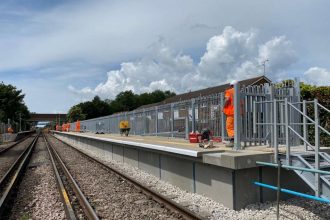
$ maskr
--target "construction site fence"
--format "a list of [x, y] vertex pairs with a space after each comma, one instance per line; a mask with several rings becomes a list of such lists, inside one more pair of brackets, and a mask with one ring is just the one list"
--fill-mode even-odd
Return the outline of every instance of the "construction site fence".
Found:
[[[200, 132], [204, 128], [209, 128], [214, 136], [220, 137], [224, 140], [228, 139], [226, 131], [226, 117], [222, 110], [224, 105], [225, 98], [224, 93], [219, 93], [211, 95], [195, 98], [179, 102], [155, 106], [156, 107], [138, 109], [128, 112], [124, 112], [102, 117], [81, 121], [81, 132], [115, 133], [119, 133], [119, 125], [120, 121], [125, 120], [129, 121], [130, 129], [130, 134], [137, 135], [159, 136], [187, 138], [190, 132]], [[243, 87], [237, 86], [235, 92], [239, 94], [239, 104], [240, 114], [236, 128], [236, 132], [239, 132], [240, 141], [245, 145], [271, 145], [274, 141], [271, 134], [272, 126], [266, 126], [272, 124], [273, 108], [267, 104], [255, 106], [253, 102], [260, 102], [271, 101], [275, 99], [279, 100], [287, 98], [291, 102], [298, 102], [300, 98], [299, 80], [296, 79], [289, 83], [281, 85], [266, 84]], [[302, 118], [292, 115], [291, 119], [293, 123], [300, 123]], [[75, 123], [71, 123], [70, 128], [73, 132], [76, 126]], [[254, 119], [261, 123], [254, 127]], [[298, 144], [299, 140], [297, 137], [293, 142]], [[280, 139], [286, 139], [281, 136]]]

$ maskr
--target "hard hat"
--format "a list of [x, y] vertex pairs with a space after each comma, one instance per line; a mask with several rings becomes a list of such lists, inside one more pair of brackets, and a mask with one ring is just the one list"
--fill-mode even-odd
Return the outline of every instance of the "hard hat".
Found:
[[234, 85], [238, 83], [237, 80], [232, 80], [230, 83], [230, 85]]

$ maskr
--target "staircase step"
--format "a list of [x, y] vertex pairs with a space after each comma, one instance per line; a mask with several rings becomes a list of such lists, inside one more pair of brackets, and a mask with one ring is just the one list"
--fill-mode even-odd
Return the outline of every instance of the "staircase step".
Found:
[[[320, 164], [320, 169], [330, 168], [330, 163], [326, 161], [321, 161]], [[315, 167], [315, 162], [309, 162], [311, 166]]]
[[330, 181], [330, 175], [324, 175], [321, 177], [323, 177], [329, 181]]

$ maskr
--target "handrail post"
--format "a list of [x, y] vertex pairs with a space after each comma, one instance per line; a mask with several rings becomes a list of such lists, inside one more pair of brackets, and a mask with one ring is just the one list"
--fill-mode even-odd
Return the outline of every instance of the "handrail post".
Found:
[[171, 136], [173, 139], [174, 135], [174, 105], [172, 102], [171, 107], [171, 112], [170, 110], [171, 114]]
[[220, 109], [221, 123], [221, 139], [224, 140], [225, 140], [225, 116], [223, 111], [224, 103], [224, 93], [221, 93], [220, 96], [220, 103], [221, 111]]
[[196, 128], [195, 121], [196, 123], [195, 119], [196, 121], [195, 116], [196, 118], [195, 113], [195, 99], [192, 99], [191, 102], [192, 116], [192, 132], [195, 133], [196, 129]]
[[[303, 136], [306, 141], [307, 141], [307, 120], [305, 116], [307, 115], [306, 104], [306, 100], [303, 100], [303, 115], [304, 113], [303, 118]], [[304, 142], [304, 148], [306, 152], [308, 150], [306, 142]]]
[[146, 132], [146, 112], [144, 108], [143, 111], [143, 119], [142, 117], [143, 123], [143, 133], [145, 136]]
[[[319, 122], [318, 107], [318, 103], [317, 99], [314, 99], [314, 105], [315, 123], [315, 169], [319, 170], [320, 169], [319, 154]], [[321, 174], [317, 173], [315, 175], [315, 196], [319, 197], [320, 195], [320, 175]]]
[[135, 115], [135, 109], [133, 112], [133, 118], [132, 125], [131, 126], [134, 133], [135, 136], [136, 134], [136, 122], [135, 124], [136, 120]]
[[288, 100], [289, 99], [285, 98], [285, 127], [286, 143], [286, 164], [289, 165], [290, 165], [290, 147], [289, 130], [289, 109]]
[[241, 122], [240, 103], [240, 88], [239, 83], [236, 83], [234, 86], [234, 149], [237, 150], [241, 150], [241, 136], [240, 138], [241, 130]]
[[276, 215], [277, 213], [277, 219], [279, 220], [280, 214], [279, 215], [280, 204], [280, 200], [281, 184], [281, 163], [280, 158], [278, 158], [277, 163], [278, 163], [277, 176], [277, 210]]
[[158, 135], [158, 106], [156, 106], [155, 109], [155, 131], [157, 137]]
[[273, 127], [274, 125], [273, 130], [273, 139], [274, 143], [273, 141], [275, 151], [274, 151], [275, 153], [274, 158], [275, 162], [279, 160], [278, 155], [278, 139], [277, 134], [278, 136], [277, 125], [277, 101], [275, 98], [273, 101]]
[[257, 120], [257, 104], [254, 100], [253, 105], [253, 133], [256, 134], [257, 132], [257, 124], [256, 126]]

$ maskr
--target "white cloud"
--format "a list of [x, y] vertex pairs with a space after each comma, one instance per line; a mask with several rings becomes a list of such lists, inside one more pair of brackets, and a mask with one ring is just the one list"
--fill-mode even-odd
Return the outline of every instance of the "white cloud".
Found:
[[133, 62], [123, 62], [119, 70], [112, 70], [107, 73], [108, 78], [106, 82], [101, 83], [93, 89], [88, 87], [81, 90], [71, 89], [77, 93], [94, 95], [97, 94], [103, 97], [112, 98], [121, 91], [127, 90], [131, 90], [137, 93], [148, 92], [158, 89], [168, 89], [179, 93], [217, 85], [228, 82], [233, 79], [240, 80], [262, 74], [262, 68], [260, 65], [260, 61], [267, 58], [270, 60], [267, 67], [267, 71], [272, 79], [276, 79], [281, 75], [282, 71], [296, 61], [296, 57], [291, 42], [282, 36], [274, 38], [264, 43], [258, 41], [258, 31], [253, 29], [246, 32], [241, 32], [229, 26], [224, 28], [222, 34], [211, 37], [207, 43], [205, 52], [201, 57], [199, 63], [194, 63], [192, 58], [188, 55], [176, 52], [169, 48], [162, 39], [157, 42], [150, 47], [148, 55], [137, 61]]
[[307, 83], [322, 86], [330, 86], [330, 71], [326, 69], [318, 67], [312, 67], [305, 72], [303, 76], [303, 82], [304, 80]]
[[260, 46], [259, 51], [259, 59], [258, 57], [259, 62], [261, 62], [267, 59], [268, 59], [270, 60], [269, 64], [270, 69], [274, 72], [279, 72], [284, 70], [288, 68], [291, 64], [295, 62], [297, 58], [296, 53], [293, 48], [292, 45], [291, 41], [287, 40], [285, 36], [281, 36], [279, 37], [275, 37], [271, 40], [264, 44]]

